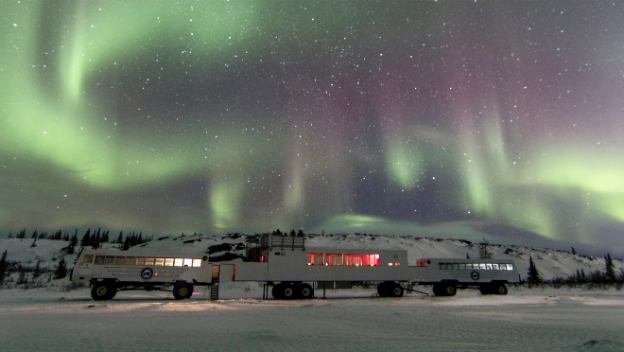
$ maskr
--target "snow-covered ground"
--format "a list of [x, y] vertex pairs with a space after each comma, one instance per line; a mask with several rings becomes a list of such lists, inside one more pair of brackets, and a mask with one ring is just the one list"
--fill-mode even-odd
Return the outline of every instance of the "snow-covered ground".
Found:
[[[511, 287], [509, 296], [482, 296], [475, 290], [462, 290], [454, 297], [431, 297], [429, 287], [416, 287], [426, 293], [413, 293], [399, 299], [376, 298], [375, 289], [327, 290], [327, 298], [299, 301], [261, 300], [262, 288], [256, 283], [221, 283], [220, 301], [210, 301], [208, 291], [199, 288], [191, 300], [175, 301], [169, 292], [123, 291], [111, 301], [93, 302], [87, 288], [68, 290], [68, 279], [53, 280], [48, 272], [36, 279], [28, 272], [26, 285], [16, 284], [17, 272], [5, 279], [5, 289], [0, 289], [0, 351], [330, 351], [624, 351], [624, 292], [616, 290], [552, 289], [531, 289]], [[421, 257], [478, 257], [478, 247], [468, 241], [431, 239], [405, 236], [372, 236], [338, 235], [334, 236], [313, 236], [308, 239], [308, 246], [352, 248], [401, 248], [407, 250], [410, 263]], [[494, 258], [513, 258], [518, 265], [520, 273], [525, 276], [529, 256], [533, 257], [544, 279], [569, 276], [581, 268], [587, 272], [604, 270], [604, 258], [585, 257], [565, 252], [516, 246], [490, 245], [489, 250]], [[33, 248], [31, 239], [0, 239], [0, 252], [7, 250], [9, 262], [32, 269], [38, 261], [42, 270], [53, 270], [62, 257], [71, 269], [75, 255], [64, 254], [65, 241], [39, 240]], [[244, 237], [191, 236], [160, 238], [148, 243], [145, 247], [177, 247], [176, 251], [197, 251], [215, 256], [240, 254]], [[209, 248], [224, 243], [233, 243], [230, 250]], [[622, 261], [615, 260], [616, 272], [622, 268]], [[26, 286], [44, 286], [39, 288], [24, 290]], [[321, 297], [323, 292], [317, 289], [316, 296]]]
[[397, 299], [375, 298], [373, 290], [356, 289], [327, 292], [328, 299], [293, 301], [260, 300], [261, 290], [257, 285], [245, 284], [222, 286], [222, 297], [240, 297], [215, 301], [208, 300], [208, 292], [201, 290], [190, 300], [175, 302], [167, 292], [120, 292], [114, 300], [105, 302], [92, 302], [87, 288], [65, 292], [59, 289], [0, 290], [0, 351], [307, 351], [624, 351], [624, 292], [615, 290], [597, 291], [555, 289], [535, 290], [512, 288], [508, 296], [482, 296], [475, 290], [460, 291], [456, 297], [434, 297], [416, 293]]

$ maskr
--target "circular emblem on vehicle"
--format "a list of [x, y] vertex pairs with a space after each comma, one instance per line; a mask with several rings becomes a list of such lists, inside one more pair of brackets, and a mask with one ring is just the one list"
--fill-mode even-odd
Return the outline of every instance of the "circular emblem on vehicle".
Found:
[[476, 281], [480, 279], [480, 275], [479, 272], [475, 271], [472, 271], [471, 274], [471, 278]]
[[145, 268], [141, 271], [140, 275], [142, 279], [147, 280], [151, 279], [153, 275], [153, 270], [150, 268]]

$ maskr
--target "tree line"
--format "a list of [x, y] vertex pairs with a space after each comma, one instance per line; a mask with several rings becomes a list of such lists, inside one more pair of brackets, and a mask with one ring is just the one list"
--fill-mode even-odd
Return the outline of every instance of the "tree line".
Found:
[[582, 268], [577, 269], [575, 273], [566, 277], [555, 277], [550, 280], [543, 280], [537, 266], [531, 256], [529, 259], [529, 265], [527, 273], [527, 283], [529, 287], [534, 287], [549, 284], [557, 287], [564, 286], [575, 286], [579, 285], [600, 286], [612, 285], [619, 287], [624, 286], [624, 268], [618, 273], [616, 273], [612, 257], [608, 252], [604, 258], [605, 264], [604, 270], [598, 270], [587, 272]]
[[47, 274], [47, 283], [54, 279], [62, 279], [66, 277], [68, 273], [67, 264], [64, 257], [66, 255], [71, 255], [76, 253], [76, 247], [90, 247], [95, 249], [99, 248], [105, 243], [117, 244], [120, 249], [127, 250], [131, 247], [150, 241], [151, 237], [143, 236], [142, 232], [130, 232], [126, 234], [121, 230], [116, 237], [111, 236], [110, 231], [100, 228], [94, 229], [88, 228], [82, 235], [79, 241], [79, 232], [76, 228], [71, 235], [68, 231], [58, 230], [52, 233], [42, 232], [35, 229], [29, 236], [26, 229], [21, 230], [15, 234], [11, 233], [7, 236], [10, 238], [25, 239], [29, 238], [33, 240], [30, 247], [37, 247], [37, 241], [43, 239], [64, 241], [68, 242], [68, 246], [61, 248], [61, 258], [53, 269], [41, 267], [41, 261], [37, 261], [34, 266], [26, 266], [14, 261], [7, 260], [8, 253], [6, 249], [0, 257], [0, 286], [4, 284], [7, 277], [12, 273], [17, 272], [18, 276], [15, 284], [27, 287], [41, 283], [41, 277]]

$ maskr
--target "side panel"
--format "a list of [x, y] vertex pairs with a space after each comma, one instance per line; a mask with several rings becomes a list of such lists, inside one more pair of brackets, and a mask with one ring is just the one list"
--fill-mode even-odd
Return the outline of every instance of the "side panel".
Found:
[[388, 280], [401, 281], [407, 281], [409, 277], [408, 274], [407, 265], [391, 266], [387, 264], [393, 262], [406, 263], [406, 254], [403, 252], [390, 251], [384, 252], [380, 252], [380, 266], [352, 266], [308, 265], [308, 258], [305, 251], [281, 251], [270, 255], [268, 263], [268, 280], [273, 281], [384, 281]]
[[268, 263], [248, 262], [241, 262], [235, 264], [235, 281], [268, 281]]
[[[484, 263], [488, 269], [482, 268], [477, 269], [471, 268], [466, 268], [462, 266], [463, 262], [457, 261], [453, 264], [459, 264], [459, 270], [456, 266], [455, 268], [441, 266], [438, 261], [434, 261], [426, 267], [418, 267], [410, 266], [408, 270], [409, 272], [409, 280], [413, 282], [426, 283], [432, 283], [444, 280], [455, 280], [464, 284], [475, 284], [494, 281], [506, 281], [512, 283], [518, 281], [518, 274], [514, 263], [507, 261], [498, 261], [501, 263], [514, 265], [514, 270], [492, 270], [492, 263]], [[476, 261], [469, 264], [475, 264], [479, 262]]]

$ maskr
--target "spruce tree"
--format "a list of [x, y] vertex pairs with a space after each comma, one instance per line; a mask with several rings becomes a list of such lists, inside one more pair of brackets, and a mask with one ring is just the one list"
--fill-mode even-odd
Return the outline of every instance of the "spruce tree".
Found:
[[615, 277], [614, 266], [612, 259], [609, 253], [608, 252], [605, 258], [605, 278], [607, 282], [613, 282], [615, 281]]
[[57, 279], [61, 279], [67, 276], [67, 269], [66, 264], [64, 260], [64, 258], [61, 258], [57, 267], [54, 274], [54, 278]]
[[90, 245], [91, 243], [90, 229], [88, 229], [83, 236], [81, 240], [80, 245], [82, 247], [86, 247]]
[[7, 263], [6, 259], [7, 255], [7, 251], [5, 250], [0, 258], [0, 284], [2, 284], [4, 279], [7, 267]]
[[530, 258], [528, 272], [528, 279], [529, 287], [531, 287], [540, 283], [541, 283], [541, 279], [538, 271], [532, 258], [531, 256]]
[[39, 277], [41, 273], [40, 266], [40, 261], [37, 261], [36, 265], [33, 271], [33, 272], [32, 276], [34, 280], [35, 279]]

